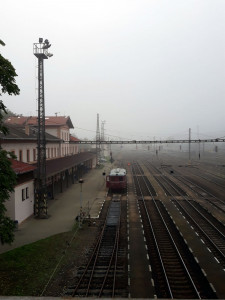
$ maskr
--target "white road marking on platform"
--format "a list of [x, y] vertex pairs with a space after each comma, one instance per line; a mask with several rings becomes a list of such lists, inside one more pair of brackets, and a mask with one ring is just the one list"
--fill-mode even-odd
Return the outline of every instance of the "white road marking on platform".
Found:
[[198, 257], [194, 257], [196, 262], [199, 263], [198, 259], [196, 258]]
[[149, 271], [152, 272], [151, 265], [149, 265]]
[[208, 251], [211, 252], [211, 251], [207, 246]]
[[152, 286], [154, 287], [154, 281], [155, 280], [151, 279]]
[[204, 245], [205, 244], [204, 240], [201, 239], [201, 241]]

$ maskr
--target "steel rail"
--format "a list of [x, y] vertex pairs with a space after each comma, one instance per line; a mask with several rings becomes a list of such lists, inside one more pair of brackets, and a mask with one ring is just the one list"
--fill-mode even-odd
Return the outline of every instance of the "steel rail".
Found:
[[[101, 233], [98, 239], [92, 254], [84, 271], [75, 288], [74, 289], [72, 296], [73, 297], [75, 297], [75, 295], [81, 284], [93, 260], [94, 257], [94, 262], [92, 267], [91, 268], [91, 274], [89, 278], [88, 285], [87, 287], [85, 296], [87, 297], [89, 293], [91, 285], [91, 283], [95, 269], [98, 257], [99, 257], [99, 252], [104, 238], [104, 234], [106, 227], [106, 223], [107, 217], [109, 213], [109, 209], [108, 208], [106, 219], [103, 226]], [[114, 250], [113, 250], [110, 262], [111, 263], [114, 251]], [[120, 220], [119, 218], [119, 223], [118, 228], [120, 225]], [[114, 249], [115, 249], [115, 245], [114, 244]], [[117, 242], [113, 243], [115, 244]], [[108, 275], [108, 270], [107, 273]], [[121, 213], [121, 210], [120, 211]], [[108, 267], [109, 269], [109, 266]]]
[[[139, 187], [141, 195], [142, 201], [144, 205], [145, 210], [148, 220], [153, 236], [153, 237], [157, 251], [158, 256], [161, 264], [161, 269], [162, 267], [164, 277], [167, 287], [169, 294], [170, 297], [173, 298], [173, 294], [170, 285], [165, 268], [163, 261], [157, 241], [153, 227], [149, 214], [147, 208], [145, 204], [144, 197], [141, 190], [140, 184], [138, 180], [137, 178], [137, 180]], [[134, 177], [133, 173], [132, 171], [132, 174]]]
[[100, 246], [104, 231], [106, 224], [106, 223], [105, 221], [103, 228], [96, 244], [92, 254], [84, 271], [75, 288], [73, 292], [72, 297], [75, 297], [75, 294], [79, 287], [83, 279], [86, 274], [89, 267], [92, 261], [94, 256], [97, 253], [95, 252], [100, 250], [98, 249]]
[[[117, 227], [115, 240], [113, 250], [109, 264], [108, 268], [103, 281], [98, 297], [101, 297], [106, 281], [108, 277], [108, 274], [110, 270], [114, 256], [115, 256], [114, 271], [113, 280], [112, 293], [112, 297], [114, 296], [115, 292], [116, 273], [117, 262], [118, 250], [119, 241], [120, 231], [120, 217], [119, 220]], [[121, 214], [121, 207], [120, 209], [120, 216]]]
[[[213, 183], [218, 186], [224, 188], [224, 185], [221, 184], [217, 182], [212, 179], [205, 177], [201, 175], [198, 175], [198, 177], [202, 178], [208, 181]], [[221, 177], [220, 179], [222, 179]]]
[[119, 242], [119, 232], [118, 234], [118, 239], [116, 252], [115, 263], [114, 273], [113, 284], [112, 298], [114, 298], [115, 294], [116, 278], [117, 266], [118, 258]]
[[[193, 191], [198, 194], [202, 197], [207, 198], [201, 194], [201, 193], [197, 191], [192, 187], [187, 184], [188, 183], [192, 184], [193, 185], [199, 189], [206, 193], [213, 198], [217, 200], [219, 204], [225, 205], [225, 202], [220, 199], [200, 186], [197, 184], [192, 182], [191, 180], [184, 178], [184, 176], [180, 175], [181, 178], [176, 177], [177, 179], [178, 180], [187, 186]], [[225, 209], [224, 209], [209, 199], [206, 200], [209, 201], [209, 202], [220, 210], [223, 211], [225, 211]], [[186, 181], [187, 183], [183, 182]]]
[[[208, 235], [203, 228], [200, 227], [200, 226], [194, 219], [183, 205], [173, 197], [176, 197], [170, 193], [170, 196], [174, 199], [172, 199], [177, 205], [183, 209], [186, 214], [192, 221], [199, 230], [199, 231], [203, 233], [203, 236], [205, 236], [209, 242], [215, 249], [223, 258], [225, 261], [225, 255], [218, 247], [214, 242]], [[224, 240], [225, 238], [224, 234], [201, 213], [193, 204], [188, 201], [187, 196], [182, 195], [180, 194], [189, 205], [202, 217], [204, 221], [210, 225]], [[174, 186], [173, 188], [179, 193], [179, 192]], [[170, 185], [172, 184], [168, 181], [167, 183]]]
[[[213, 248], [219, 253], [225, 262], [225, 255], [218, 247], [213, 240], [209, 236], [203, 228], [199, 226], [199, 225], [190, 214], [187, 210], [180, 202], [175, 199], [172, 200], [175, 202], [181, 208], [182, 208], [186, 215], [187, 216], [189, 217], [197, 228], [203, 235], [203, 237], [205, 237], [212, 246], [212, 247], [214, 247], [210, 249], [214, 252]], [[222, 238], [225, 236], [221, 233], [222, 234]], [[189, 201], [186, 202], [189, 203]], [[218, 232], [218, 229], [217, 230]]]
[[168, 227], [163, 217], [155, 200], [151, 193], [151, 191], [149, 190], [145, 180], [144, 176], [142, 176], [144, 181], [151, 196], [154, 204], [160, 216], [172, 242], [176, 250], [180, 260], [188, 277], [195, 292], [198, 298], [201, 299], [200, 293], [199, 292], [195, 284], [189, 271], [187, 266], [186, 265], [178, 248], [175, 241], [174, 240]]
[[[225, 202], [220, 199], [200, 186], [187, 179], [182, 176], [180, 172], [176, 171], [176, 173], [182, 178], [177, 177], [175, 178], [184, 184], [190, 189], [201, 196], [202, 197], [203, 197], [202, 194], [194, 189], [194, 188], [188, 185], [187, 181], [188, 182], [196, 187], [209, 195], [218, 201], [219, 204], [225, 205]], [[218, 208], [220, 210], [224, 212], [225, 211], [222, 207], [218, 205], [214, 202], [209, 199], [208, 199], [204, 197], [204, 198], [214, 206]], [[161, 171], [149, 162], [147, 160], [148, 165], [162, 174], [164, 174]], [[156, 177], [155, 179], [157, 180]], [[185, 183], [184, 181], [186, 181]], [[183, 178], [183, 181], [182, 180]]]

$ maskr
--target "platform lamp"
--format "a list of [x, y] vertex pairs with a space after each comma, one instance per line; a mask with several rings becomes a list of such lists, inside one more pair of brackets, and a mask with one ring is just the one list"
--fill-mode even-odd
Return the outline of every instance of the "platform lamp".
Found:
[[79, 224], [79, 228], [83, 227], [82, 226], [82, 220], [83, 222], [82, 218], [83, 220], [82, 204], [82, 185], [84, 182], [85, 181], [81, 178], [80, 180], [79, 178], [80, 188], [80, 213]]
[[53, 54], [49, 53], [48, 50], [51, 46], [51, 45], [47, 39], [43, 40], [43, 38], [39, 38], [39, 42], [33, 44], [33, 53], [38, 59], [38, 126], [37, 149], [37, 172], [36, 189], [34, 211], [34, 216], [41, 218], [48, 218], [47, 207], [47, 196], [46, 173], [46, 150], [45, 127], [45, 109], [44, 86], [44, 59], [48, 59], [48, 58], [53, 56]]

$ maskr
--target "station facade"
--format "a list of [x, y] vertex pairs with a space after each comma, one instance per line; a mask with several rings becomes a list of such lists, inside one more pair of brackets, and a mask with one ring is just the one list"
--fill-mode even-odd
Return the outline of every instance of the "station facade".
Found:
[[[12, 162], [12, 167], [17, 175], [17, 183], [10, 198], [6, 203], [7, 215], [18, 223], [33, 215], [34, 211], [35, 180], [37, 172], [37, 117], [29, 117], [20, 116], [16, 117], [10, 117], [6, 119], [5, 124], [9, 130], [9, 134], [6, 135], [0, 134], [0, 142], [1, 148], [13, 153], [16, 157]], [[96, 153], [90, 151], [80, 152], [78, 144], [76, 142], [78, 139], [70, 134], [70, 129], [74, 128], [72, 123], [69, 117], [46, 117], [46, 172], [47, 182], [48, 200], [53, 199], [57, 193], [61, 193], [72, 184], [79, 180], [85, 173], [96, 166]]]

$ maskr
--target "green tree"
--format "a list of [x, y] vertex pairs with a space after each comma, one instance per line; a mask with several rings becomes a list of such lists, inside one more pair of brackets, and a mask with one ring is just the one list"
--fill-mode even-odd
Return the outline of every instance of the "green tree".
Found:
[[[5, 215], [6, 210], [4, 202], [9, 199], [11, 191], [13, 192], [16, 181], [16, 175], [11, 166], [10, 158], [15, 158], [12, 154], [2, 149], [0, 144], [0, 241], [2, 244], [7, 243], [9, 244], [13, 242], [14, 238], [14, 227], [15, 229], [14, 221]], [[9, 95], [18, 95], [20, 91], [18, 87], [15, 82], [15, 78], [17, 75], [14, 68], [9, 60], [5, 59], [0, 52], [0, 96], [6, 93]], [[7, 111], [6, 107], [0, 98], [0, 134], [7, 135], [8, 131], [7, 127], [3, 124], [3, 119]], [[0, 39], [0, 45], [5, 46], [4, 42]]]

